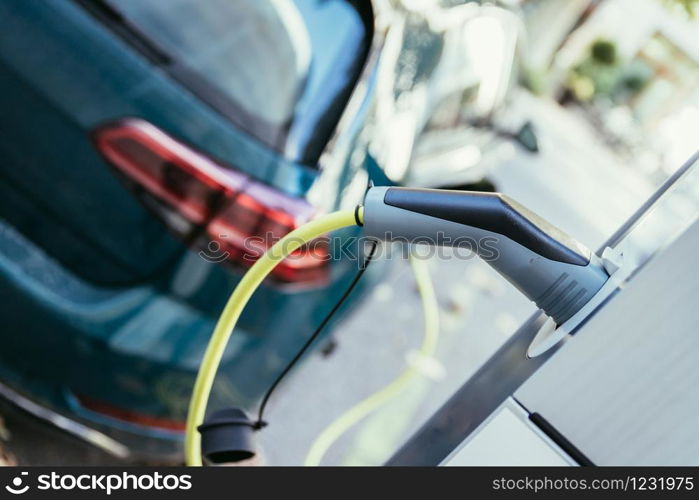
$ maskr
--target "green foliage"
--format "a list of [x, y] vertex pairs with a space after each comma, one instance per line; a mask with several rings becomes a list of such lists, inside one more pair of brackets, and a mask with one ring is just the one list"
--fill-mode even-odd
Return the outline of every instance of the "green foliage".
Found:
[[612, 95], [620, 78], [622, 67], [620, 63], [615, 42], [605, 39], [598, 39], [591, 44], [587, 57], [572, 69], [567, 80], [567, 85], [579, 101], [589, 101], [595, 97]]
[[603, 39], [599, 39], [593, 43], [590, 49], [590, 56], [595, 62], [606, 65], [614, 65], [617, 61], [617, 49], [614, 41]]
[[665, 3], [672, 6], [678, 6], [682, 7], [689, 17], [694, 18], [696, 14], [696, 9], [699, 4], [699, 0], [664, 0], [664, 4]]
[[548, 69], [544, 68], [536, 68], [526, 65], [525, 65], [520, 69], [519, 76], [519, 83], [531, 92], [537, 95], [541, 95], [545, 92], [547, 83], [548, 73]]

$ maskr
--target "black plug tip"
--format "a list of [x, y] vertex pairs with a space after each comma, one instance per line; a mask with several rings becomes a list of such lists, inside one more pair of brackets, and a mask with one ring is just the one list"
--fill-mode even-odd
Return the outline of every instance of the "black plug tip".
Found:
[[254, 432], [267, 424], [263, 422], [253, 422], [244, 411], [238, 408], [229, 408], [216, 411], [210, 416], [197, 428], [201, 435], [201, 441], [202, 455], [211, 463], [216, 464], [238, 462], [252, 458], [257, 454], [254, 437]]

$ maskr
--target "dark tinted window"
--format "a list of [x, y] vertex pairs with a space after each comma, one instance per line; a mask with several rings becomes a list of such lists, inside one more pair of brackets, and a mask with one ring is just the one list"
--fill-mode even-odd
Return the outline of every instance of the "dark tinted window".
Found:
[[304, 17], [313, 47], [311, 69], [306, 87], [298, 106], [286, 149], [290, 156], [305, 163], [312, 163], [316, 161], [335, 127], [365, 62], [373, 34], [373, 14], [370, 0], [295, 0], [296, 4]]
[[158, 48], [167, 59], [163, 66], [198, 95], [256, 138], [282, 152], [290, 159], [311, 164], [316, 161], [335, 125], [363, 65], [371, 38], [371, 13], [368, 1], [325, 0], [107, 0], [132, 30]]

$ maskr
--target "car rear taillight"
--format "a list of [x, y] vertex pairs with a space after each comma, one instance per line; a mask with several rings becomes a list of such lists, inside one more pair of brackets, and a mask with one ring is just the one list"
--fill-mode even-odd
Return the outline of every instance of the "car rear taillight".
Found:
[[[271, 244], [312, 217], [314, 213], [313, 207], [303, 199], [292, 198], [241, 173], [218, 163], [176, 140], [148, 122], [137, 119], [128, 119], [97, 129], [94, 133], [95, 144], [102, 155], [125, 179], [137, 197], [150, 209], [176, 234], [191, 246], [200, 250], [200, 255], [207, 260], [245, 266], [251, 265]], [[322, 241], [298, 250], [275, 268], [272, 276], [281, 281], [297, 283], [317, 283], [326, 281], [328, 268], [328, 248]]]
[[185, 421], [147, 415], [118, 407], [109, 404], [84, 395], [75, 395], [76, 401], [82, 408], [109, 418], [136, 425], [173, 432], [184, 432], [186, 425]]

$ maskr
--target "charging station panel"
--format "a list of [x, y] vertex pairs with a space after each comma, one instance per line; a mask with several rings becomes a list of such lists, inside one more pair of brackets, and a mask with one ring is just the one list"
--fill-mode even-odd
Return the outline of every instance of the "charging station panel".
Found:
[[530, 414], [537, 414], [595, 465], [699, 465], [699, 336], [696, 328], [699, 323], [699, 269], [697, 258], [699, 246], [699, 220], [695, 222], [667, 248], [661, 250], [613, 297], [514, 394]]
[[[483, 462], [514, 465], [512, 452], [535, 435], [541, 439], [531, 447], [534, 452], [543, 444], [571, 463], [606, 465], [651, 465], [699, 464], [699, 356], [699, 339], [695, 325], [699, 324], [699, 270], [696, 257], [699, 244], [699, 152], [665, 182], [597, 251], [601, 256], [608, 247], [618, 258], [622, 273], [615, 278], [616, 287], [569, 332], [574, 334], [535, 357], [526, 357], [532, 343], [549, 321], [541, 311], [528, 319], [388, 461], [388, 465], [412, 466], [478, 462], [474, 450], [480, 449]], [[509, 443], [497, 436], [504, 431], [502, 413], [505, 405], [521, 417], [517, 423], [510, 419]], [[477, 446], [484, 441], [500, 448], [496, 455]], [[530, 464], [540, 463], [541, 454], [517, 454], [515, 458], [529, 456]]]

